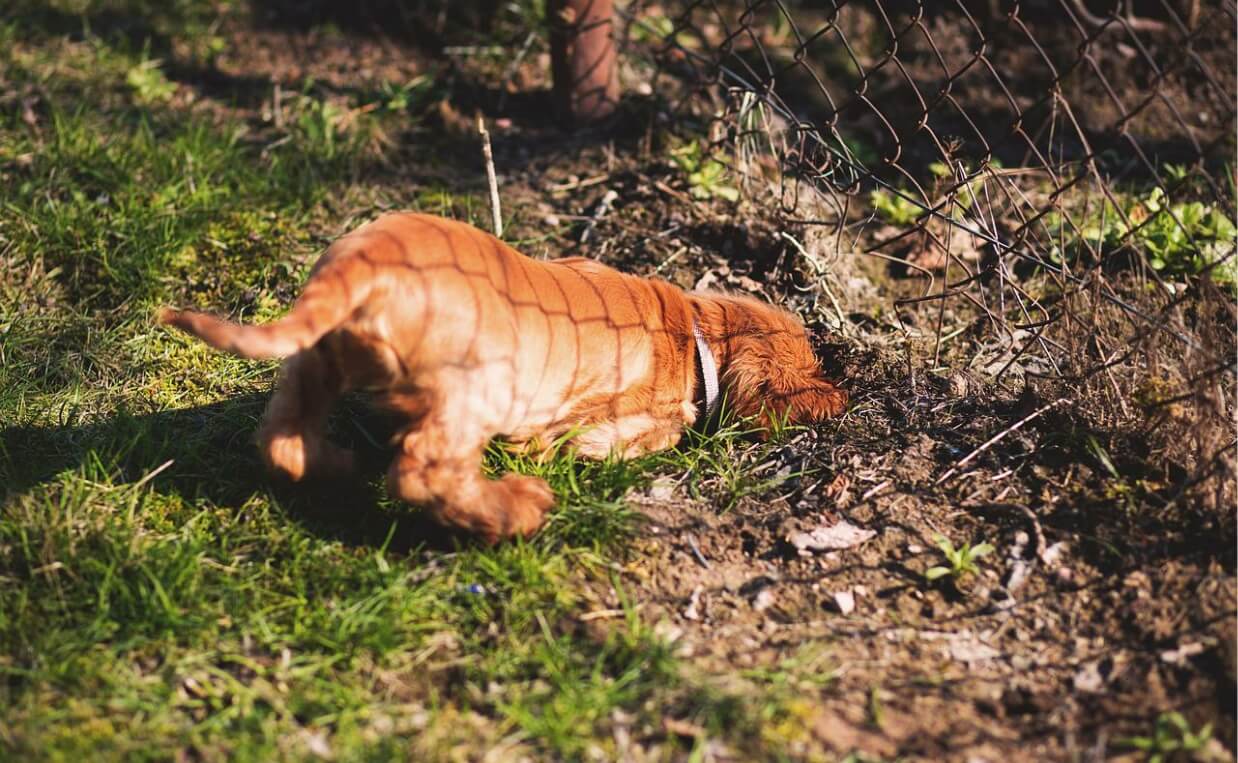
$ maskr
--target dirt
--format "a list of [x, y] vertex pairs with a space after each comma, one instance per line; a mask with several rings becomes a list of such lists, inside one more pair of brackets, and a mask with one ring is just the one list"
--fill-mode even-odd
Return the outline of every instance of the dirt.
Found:
[[[627, 558], [621, 580], [646, 621], [660, 623], [688, 664], [713, 677], [778, 666], [810, 646], [825, 645], [824, 671], [833, 671], [801, 718], [800, 752], [861, 750], [882, 758], [977, 760], [1105, 759], [1121, 750], [1119, 737], [1150, 734], [1157, 713], [1179, 709], [1195, 728], [1212, 721], [1217, 739], [1207, 754], [1231, 759], [1234, 747], [1236, 587], [1232, 505], [1217, 515], [1167, 501], [1123, 501], [1102, 465], [1086, 451], [1087, 436], [1107, 436], [1085, 405], [1067, 400], [962, 464], [980, 445], [1063, 394], [1049, 385], [997, 383], [970, 362], [983, 351], [983, 334], [964, 333], [939, 368], [931, 368], [931, 344], [908, 340], [907, 326], [932, 327], [937, 306], [890, 311], [890, 297], [922, 289], [922, 282], [897, 278], [883, 262], [843, 263], [833, 282], [842, 292], [838, 311], [810, 288], [772, 203], [764, 207], [692, 200], [683, 178], [650, 137], [640, 98], [607, 127], [565, 134], [537, 107], [546, 81], [539, 52], [529, 57], [512, 81], [499, 81], [507, 61], [443, 60], [403, 39], [312, 25], [281, 28], [232, 19], [222, 29], [229, 48], [205, 69], [185, 66], [177, 80], [203, 101], [267, 129], [273, 84], [296, 91], [308, 77], [332, 97], [359, 98], [383, 81], [402, 82], [432, 70], [446, 82], [443, 104], [416, 133], [397, 133], [386, 153], [360, 175], [388, 184], [378, 193], [353, 188], [340, 196], [345, 218], [382, 204], [405, 202], [431, 180], [472, 194], [482, 187], [476, 146], [459, 121], [481, 106], [494, 122], [495, 153], [513, 226], [509, 236], [540, 257], [581, 254], [690, 287], [701, 284], [752, 292], [803, 310], [821, 333], [833, 370], [853, 395], [851, 411], [840, 420], [797, 436], [773, 452], [767, 472], [795, 474], [773, 491], [741, 499], [730, 510], [688, 496], [683, 485], [661, 483], [632, 499], [648, 518]], [[926, 583], [924, 570], [943, 561], [933, 536], [994, 545], [978, 574], [960, 583]], [[820, 552], [798, 549], [791, 537], [845, 521], [876, 534], [852, 548]], [[844, 336], [829, 330], [823, 317], [840, 312], [852, 328]], [[598, 588], [598, 606], [617, 606], [616, 591]], [[605, 619], [581, 622], [603, 636]]]
[[[1233, 630], [1234, 578], [1224, 551], [1197, 537], [1186, 554], [1142, 549], [1123, 559], [1101, 556], [1054, 505], [1073, 499], [1026, 471], [1009, 474], [1004, 465], [1032, 453], [1052, 425], [1036, 429], [954, 485], [936, 489], [933, 482], [958, 455], [956, 431], [988, 432], [1021, 402], [1011, 399], [986, 410], [955, 396], [944, 381], [887, 400], [887, 436], [865, 440], [847, 420], [819, 443], [791, 443], [786, 454], [822, 464], [822, 476], [775, 500], [745, 501], [726, 515], [664, 497], [646, 507], [653, 524], [625, 581], [637, 587], [648, 617], [667, 617], [680, 634], [684, 654], [713, 674], [775, 664], [809, 645], [826, 643], [830, 665], [840, 669], [808, 721], [814, 743], [843, 754], [857, 747], [883, 757], [1040, 760], [1107, 757], [1118, 732], [1135, 733], [1129, 722], [1167, 707], [1187, 708], [1201, 718], [1232, 715], [1233, 669], [1223, 665]], [[996, 557], [966, 589], [924, 585], [923, 570], [942, 561], [931, 536], [936, 532], [997, 546]], [[855, 548], [821, 553], [799, 551], [788, 541], [796, 532], [845, 520], [877, 532]], [[883, 378], [849, 363], [852, 384], [861, 391], [880, 385]], [[910, 397], [924, 413], [901, 420], [900, 404]], [[841, 613], [838, 594], [854, 597], [854, 611]], [[1011, 577], [1016, 565], [1029, 571], [1018, 587]], [[1050, 564], [1036, 559], [1055, 548]], [[872, 709], [874, 696], [881, 706], [879, 719]]]

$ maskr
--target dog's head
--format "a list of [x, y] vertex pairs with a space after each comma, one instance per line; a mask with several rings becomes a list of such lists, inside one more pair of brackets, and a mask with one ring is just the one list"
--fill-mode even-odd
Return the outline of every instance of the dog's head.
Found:
[[699, 295], [700, 300], [710, 303], [700, 311], [703, 331], [722, 348], [721, 377], [730, 407], [741, 416], [754, 417], [765, 427], [781, 420], [793, 424], [815, 423], [843, 412], [847, 401], [847, 394], [826, 379], [803, 324], [789, 312], [751, 298], [720, 295]]

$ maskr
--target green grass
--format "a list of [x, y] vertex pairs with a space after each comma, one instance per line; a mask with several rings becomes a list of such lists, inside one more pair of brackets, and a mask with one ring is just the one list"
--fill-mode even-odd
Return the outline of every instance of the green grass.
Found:
[[[544, 475], [561, 498], [561, 506], [538, 538], [487, 549], [467, 545], [430, 548], [416, 511], [385, 498], [379, 465], [360, 483], [305, 490], [278, 489], [261, 474], [250, 439], [275, 367], [232, 359], [152, 325], [153, 310], [164, 304], [198, 305], [261, 320], [285, 309], [324, 240], [315, 232], [343, 223], [327, 201], [364, 169], [364, 143], [338, 131], [326, 105], [308, 88], [283, 142], [227, 120], [192, 115], [175, 105], [176, 85], [144, 47], [101, 36], [70, 43], [36, 25], [27, 37], [12, 24], [0, 28], [0, 86], [39, 94], [30, 124], [19, 109], [0, 109], [0, 679], [0, 758], [166, 759], [182, 752], [212, 760], [300, 758], [330, 750], [338, 759], [444, 759], [504, 744], [538, 757], [614, 753], [614, 715], [627, 714], [635, 731], [687, 752], [702, 740], [662, 739], [661, 720], [671, 711], [744, 749], [777, 750], [778, 739], [747, 733], [779, 715], [785, 694], [720, 688], [687, 670], [631, 603], [599, 633], [578, 627], [591, 587], [623, 589], [614, 569], [640, 524], [624, 497], [661, 474], [690, 475], [690, 489], [724, 507], [786, 479], [760, 471], [772, 446], [752, 445], [736, 424], [675, 451], [638, 461], [579, 462], [567, 451], [540, 462], [492, 448], [490, 467]], [[364, 415], [351, 406], [334, 421], [335, 435], [359, 447], [372, 466], [383, 458]], [[161, 34], [175, 36], [180, 15], [157, 17]], [[174, 8], [201, 23], [201, 6], [183, 2]], [[441, 194], [424, 207], [450, 210], [456, 204]]]

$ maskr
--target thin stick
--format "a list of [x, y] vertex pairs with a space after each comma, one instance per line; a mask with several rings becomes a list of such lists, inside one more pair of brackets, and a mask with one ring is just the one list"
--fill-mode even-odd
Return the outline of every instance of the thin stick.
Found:
[[484, 119], [480, 113], [477, 116], [478, 131], [481, 137], [483, 153], [486, 169], [490, 195], [490, 201], [493, 223], [493, 232], [496, 237], [501, 239], [503, 233], [501, 211], [496, 172], [493, 159], [489, 132], [485, 129]]
[[948, 479], [977, 456], [984, 452], [1001, 440], [1057, 405], [1066, 402], [1066, 398], [1061, 398], [1040, 408], [991, 438], [966, 456], [939, 478], [934, 484], [939, 485]]
[[711, 565], [701, 552], [694, 536], [688, 534], [687, 539], [688, 543], [696, 559], [705, 569], [709, 569]]
[[130, 486], [135, 490], [148, 482], [173, 465], [175, 459], [170, 459], [165, 462], [141, 478]]

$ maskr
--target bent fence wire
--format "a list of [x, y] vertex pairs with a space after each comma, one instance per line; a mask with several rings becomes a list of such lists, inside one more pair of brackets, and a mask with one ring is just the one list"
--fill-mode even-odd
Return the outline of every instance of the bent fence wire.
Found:
[[1183, 351], [1205, 354], [1215, 373], [1233, 373], [1233, 347], [1207, 346], [1179, 315], [1187, 291], [1216, 286], [1229, 302], [1238, 268], [1234, 242], [1235, 4], [1191, 0], [869, 1], [719, 0], [640, 0], [623, 11], [618, 25], [623, 54], [656, 63], [654, 91], [679, 117], [706, 131], [715, 153], [738, 171], [763, 173], [779, 186], [785, 221], [830, 232], [838, 248], [873, 254], [928, 278], [922, 294], [899, 302], [967, 300], [1009, 344], [1008, 360], [1044, 377], [1076, 379], [1130, 358], [1133, 351], [1108, 341], [1082, 354], [1065, 351], [1062, 327], [1087, 344], [1091, 313], [1108, 305], [1124, 315], [1131, 347], [1146, 341], [1177, 343]]

